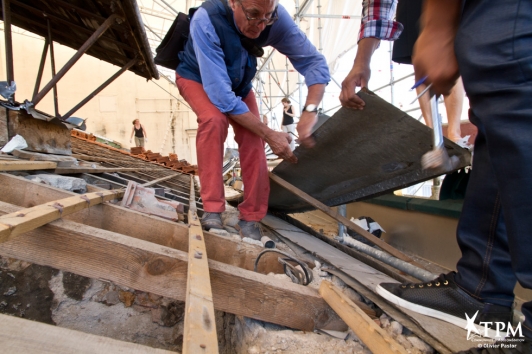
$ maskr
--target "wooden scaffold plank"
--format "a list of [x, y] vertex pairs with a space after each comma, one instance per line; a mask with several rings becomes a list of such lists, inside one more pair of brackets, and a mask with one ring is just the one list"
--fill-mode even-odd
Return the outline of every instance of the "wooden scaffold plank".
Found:
[[28, 161], [24, 160], [16, 161], [12, 161], [2, 160], [0, 163], [0, 171], [21, 171], [32, 170], [55, 169], [58, 163], [49, 161]]
[[319, 293], [325, 300], [348, 325], [361, 340], [373, 353], [386, 354], [407, 354], [405, 348], [400, 345], [378, 325], [361, 309], [330, 282], [323, 280], [320, 286]]
[[80, 354], [91, 354], [96, 353], [105, 354], [110, 353], [147, 354], [169, 354], [174, 352], [122, 341], [78, 331], [28, 320], [6, 315], [0, 314], [0, 334], [1, 352], [4, 354], [39, 353], [69, 354], [73, 353]]
[[189, 240], [187, 284], [185, 306], [185, 314], [183, 344], [183, 354], [202, 353], [209, 353], [214, 354], [218, 353], [218, 344], [214, 311], [212, 292], [209, 271], [209, 267], [202, 227], [197, 212], [195, 198], [194, 179], [191, 175], [190, 201], [188, 214], [189, 230]]
[[22, 210], [6, 215], [0, 216], [0, 243], [5, 242], [14, 237], [58, 219], [65, 215], [71, 214], [83, 209], [114, 199], [120, 198], [125, 193], [121, 190], [116, 190], [112, 191], [105, 191], [89, 193], [58, 200]]

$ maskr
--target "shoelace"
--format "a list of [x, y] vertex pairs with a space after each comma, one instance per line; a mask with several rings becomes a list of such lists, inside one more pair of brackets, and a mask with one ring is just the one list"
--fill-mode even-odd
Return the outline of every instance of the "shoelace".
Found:
[[442, 286], [446, 286], [450, 283], [449, 282], [447, 274], [441, 274], [440, 276], [433, 280], [429, 282], [419, 283], [406, 283], [401, 285], [402, 288], [413, 288], [411, 289], [418, 287], [418, 288], [431, 287], [433, 286], [438, 287], [444, 285]]

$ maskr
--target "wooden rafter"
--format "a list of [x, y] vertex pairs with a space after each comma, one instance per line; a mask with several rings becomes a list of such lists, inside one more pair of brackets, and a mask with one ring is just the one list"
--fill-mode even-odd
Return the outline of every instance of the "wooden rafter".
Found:
[[0, 216], [0, 242], [5, 242], [12, 238], [25, 232], [29, 231], [65, 216], [75, 212], [103, 202], [119, 198], [123, 195], [123, 191], [116, 191], [107, 191], [97, 192], [74, 196], [50, 202], [49, 203], [25, 209], [6, 215]]
[[195, 200], [194, 178], [191, 176], [190, 181], [191, 185], [190, 192], [190, 203], [188, 215], [189, 231], [188, 265], [185, 307], [185, 316], [183, 342], [183, 354], [189, 354], [201, 352], [214, 354], [218, 353], [218, 345], [212, 293], [207, 254], [203, 232], [197, 210]]
[[[163, 245], [188, 249], [188, 227], [105, 203], [66, 217], [82, 221], [91, 221], [96, 225], [112, 229], [119, 229], [132, 235], [129, 236], [69, 221], [65, 218], [21, 235], [0, 245], [0, 255], [11, 257], [68, 271], [92, 278], [106, 279], [128, 287], [183, 301], [186, 293], [185, 286], [189, 254]], [[345, 324], [324, 301], [315, 290], [242, 269], [228, 264], [243, 265], [250, 268], [260, 249], [251, 245], [247, 245], [205, 232], [205, 241], [210, 258], [209, 267], [215, 309], [302, 330], [312, 330], [316, 328], [345, 330]], [[7, 174], [0, 174], [0, 184], [7, 187], [1, 199], [33, 206], [47, 198], [70, 193]], [[2, 213], [15, 212], [21, 208], [0, 202]], [[229, 264], [217, 262], [212, 259], [222, 259]], [[149, 242], [132, 237], [146, 238]], [[8, 188], [11, 184], [20, 188]]]

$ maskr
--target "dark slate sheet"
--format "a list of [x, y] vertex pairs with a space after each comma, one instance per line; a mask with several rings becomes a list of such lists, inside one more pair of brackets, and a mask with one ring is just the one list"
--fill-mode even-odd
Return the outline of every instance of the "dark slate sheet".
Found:
[[[432, 130], [407, 114], [368, 91], [358, 93], [366, 103], [365, 109], [361, 111], [342, 108], [330, 118], [325, 121], [314, 133], [316, 144], [311, 150], [300, 145], [294, 152], [298, 159], [298, 163], [294, 164], [284, 161], [273, 170], [275, 174], [329, 206], [333, 206], [370, 198], [412, 185], [449, 172], [442, 169], [435, 171], [424, 171], [421, 167], [421, 157], [432, 148]], [[313, 207], [272, 181], [269, 203], [270, 210], [285, 212], [299, 212], [313, 209]], [[445, 139], [445, 146], [450, 156], [458, 156], [460, 160], [459, 169], [470, 164], [470, 152]]]

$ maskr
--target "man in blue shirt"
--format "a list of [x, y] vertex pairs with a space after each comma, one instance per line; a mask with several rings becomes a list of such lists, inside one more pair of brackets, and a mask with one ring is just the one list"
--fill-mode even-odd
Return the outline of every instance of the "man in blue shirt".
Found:
[[259, 240], [262, 236], [258, 222], [266, 215], [269, 195], [269, 180], [264, 149], [264, 142], [268, 143], [275, 154], [286, 160], [293, 162], [297, 161], [289, 146], [291, 138], [288, 134], [271, 130], [261, 122], [251, 83], [257, 69], [257, 56], [261, 56], [263, 47], [271, 46], [288, 57], [293, 65], [305, 78], [308, 89], [308, 96], [297, 128], [302, 145], [312, 146], [311, 130], [317, 119], [317, 106], [322, 100], [325, 88], [330, 79], [329, 71], [325, 59], [298, 28], [285, 8], [275, 0], [207, 0], [195, 13], [190, 24], [190, 36], [184, 51], [179, 54], [180, 63], [176, 71], [176, 83], [183, 98], [188, 102], [198, 118], [198, 129], [196, 143], [202, 202], [205, 212], [201, 223], [206, 229], [223, 227], [220, 215], [225, 209], [225, 202], [222, 177], [223, 144], [226, 138], [229, 124], [233, 127], [239, 150], [243, 181], [245, 186], [244, 201], [239, 205], [240, 217], [239, 226], [241, 236]]

